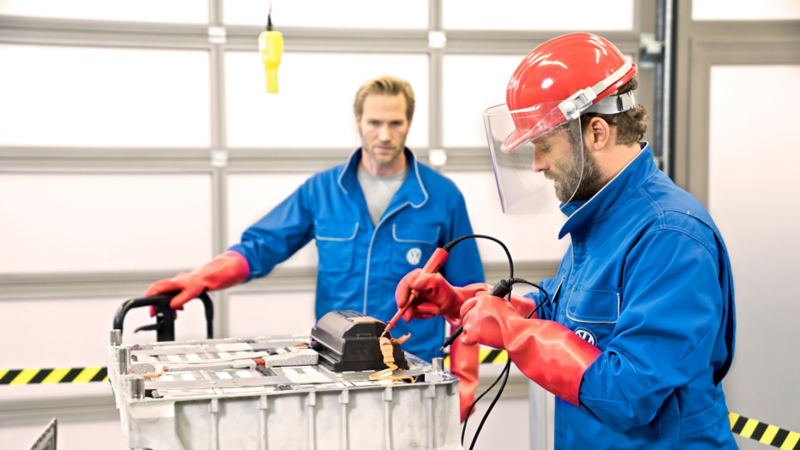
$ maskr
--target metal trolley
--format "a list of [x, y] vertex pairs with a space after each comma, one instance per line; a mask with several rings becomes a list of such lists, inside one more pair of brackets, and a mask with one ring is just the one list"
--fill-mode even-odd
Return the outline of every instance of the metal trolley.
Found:
[[409, 354], [404, 354], [408, 369], [402, 373], [415, 379], [413, 383], [369, 378], [375, 370], [335, 370], [331, 359], [366, 358], [362, 349], [365, 340], [376, 338], [383, 329], [376, 325], [365, 333], [363, 325], [350, 323], [358, 313], [337, 311], [323, 317], [310, 335], [273, 336], [134, 344], [121, 344], [119, 327], [111, 332], [111, 343], [108, 347], [109, 375], [120, 414], [122, 429], [130, 448], [162, 450], [275, 449], [460, 449], [458, 378], [443, 370], [441, 357], [429, 364]]

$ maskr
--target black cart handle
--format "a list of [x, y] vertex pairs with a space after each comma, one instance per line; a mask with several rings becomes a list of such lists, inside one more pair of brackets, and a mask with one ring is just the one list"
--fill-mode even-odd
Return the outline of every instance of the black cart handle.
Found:
[[[115, 314], [113, 322], [113, 329], [118, 329], [122, 335], [124, 318], [131, 309], [147, 306], [154, 306], [156, 310], [156, 316], [157, 320], [156, 324], [141, 327], [135, 331], [152, 330], [156, 330], [158, 341], [174, 341], [174, 315], [173, 311], [170, 307], [170, 301], [181, 291], [162, 294], [147, 297], [130, 299], [119, 306]], [[196, 297], [202, 301], [204, 305], [208, 340], [213, 338], [213, 324], [214, 310], [212, 300], [205, 291]]]

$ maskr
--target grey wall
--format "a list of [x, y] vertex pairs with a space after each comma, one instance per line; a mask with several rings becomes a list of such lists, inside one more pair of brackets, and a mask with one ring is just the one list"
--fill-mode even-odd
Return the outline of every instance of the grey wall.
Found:
[[[679, 3], [677, 54], [676, 105], [673, 171], [674, 180], [706, 204], [726, 239], [732, 261], [736, 294], [738, 331], [735, 360], [731, 371], [723, 383], [729, 411], [792, 431], [800, 431], [800, 389], [796, 375], [800, 367], [800, 341], [795, 337], [796, 320], [800, 311], [792, 278], [800, 243], [795, 224], [800, 215], [794, 194], [800, 186], [796, 176], [797, 150], [791, 109], [778, 104], [800, 98], [800, 21], [795, 17], [770, 20], [693, 20], [691, 0]], [[740, 448], [757, 449], [766, 447], [756, 441], [736, 436]], [[751, 3], [756, 10], [781, 9], [777, 2]], [[784, 11], [794, 7], [791, 2], [783, 2]]]

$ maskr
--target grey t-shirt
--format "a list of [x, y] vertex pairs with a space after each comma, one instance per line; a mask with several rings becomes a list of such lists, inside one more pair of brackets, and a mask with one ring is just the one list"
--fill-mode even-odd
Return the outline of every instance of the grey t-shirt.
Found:
[[408, 167], [396, 174], [384, 177], [374, 176], [369, 173], [359, 164], [357, 172], [357, 178], [363, 191], [372, 223], [376, 225], [389, 205], [394, 195], [405, 181], [409, 171]]

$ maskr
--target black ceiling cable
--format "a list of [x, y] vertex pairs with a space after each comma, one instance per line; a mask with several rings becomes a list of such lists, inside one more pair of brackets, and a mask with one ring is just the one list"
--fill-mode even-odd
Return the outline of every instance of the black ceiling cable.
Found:
[[[514, 278], [514, 272], [513, 261], [509, 251], [505, 244], [496, 238], [484, 235], [473, 234], [460, 237], [446, 244], [443, 249], [449, 252], [455, 245], [464, 240], [470, 238], [478, 238], [490, 240], [499, 244], [503, 249], [506, 254], [509, 264], [509, 278], [506, 280], [501, 280], [495, 288], [499, 286], [503, 287], [508, 290], [507, 299], [510, 303], [511, 295], [511, 290], [514, 284], [527, 284], [536, 288], [544, 294], [544, 300], [531, 311], [527, 318], [530, 319], [543, 305], [549, 301], [549, 297], [546, 291], [536, 284], [520, 278]], [[461, 443], [463, 447], [469, 417], [477, 403], [502, 380], [502, 383], [496, 395], [484, 415], [476, 431], [470, 446], [470, 450], [474, 448], [480, 433], [489, 415], [502, 394], [506, 385], [510, 371], [511, 358], [509, 357], [502, 371], [492, 385], [477, 397], [468, 410], [462, 429]]]
[[266, 31], [273, 31], [273, 27], [271, 19], [272, 7], [272, 0], [269, 1], [268, 17], [266, 29]]

